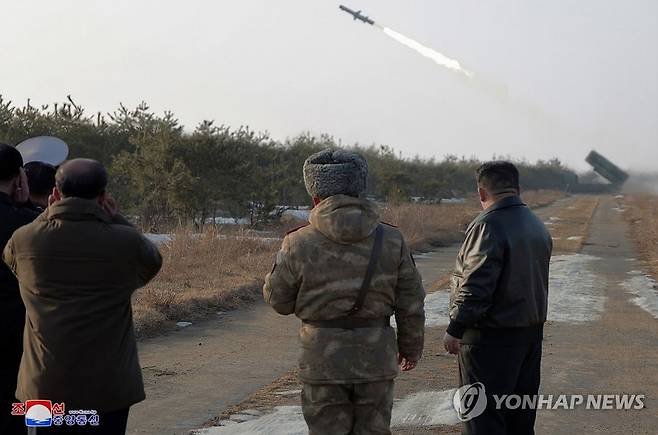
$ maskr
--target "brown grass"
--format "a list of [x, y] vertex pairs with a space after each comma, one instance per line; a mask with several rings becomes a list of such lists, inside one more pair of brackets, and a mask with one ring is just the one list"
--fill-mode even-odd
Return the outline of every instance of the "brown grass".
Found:
[[413, 251], [426, 251], [438, 246], [444, 246], [462, 241], [464, 228], [478, 213], [478, 204], [472, 201], [462, 204], [431, 204], [405, 203], [397, 205], [386, 205], [380, 208], [382, 220], [398, 227], [403, 234], [408, 245]]
[[627, 196], [623, 201], [623, 205], [627, 210], [624, 215], [629, 222], [631, 231], [631, 236], [639, 253], [640, 259], [646, 264], [647, 270], [653, 277], [654, 279], [658, 279], [658, 244], [658, 197], [646, 194], [640, 195]]
[[[281, 244], [279, 239], [294, 223], [289, 222], [272, 229], [272, 236], [268, 240], [249, 230], [230, 227], [207, 228], [200, 234], [194, 234], [190, 229], [180, 229], [174, 232], [173, 241], [160, 246], [164, 259], [163, 269], [153, 282], [136, 293], [133, 305], [137, 336], [149, 336], [173, 328], [176, 321], [193, 321], [201, 319], [217, 311], [231, 310], [257, 300], [260, 296], [264, 276], [270, 271], [276, 252]], [[473, 198], [462, 204], [411, 204], [389, 205], [382, 207], [382, 219], [399, 227], [411, 248], [418, 251], [460, 242], [466, 226], [480, 210], [479, 205]], [[523, 196], [530, 206], [547, 205], [562, 195], [552, 192], [528, 192]]]
[[177, 321], [189, 321], [202, 318], [215, 311], [233, 309], [247, 302], [252, 302], [259, 297], [263, 278], [271, 268], [274, 255], [279, 246], [279, 241], [258, 239], [248, 232], [238, 231], [227, 232], [220, 229], [208, 228], [202, 234], [197, 235], [186, 229], [177, 230], [172, 241], [160, 246], [164, 261], [162, 270], [152, 282], [136, 294], [134, 304], [134, 314], [138, 335], [150, 335], [163, 329]]
[[[399, 227], [411, 249], [415, 251], [426, 251], [439, 246], [444, 246], [460, 242], [463, 238], [463, 232], [470, 221], [481, 211], [481, 206], [474, 195], [461, 204], [430, 204], [408, 203], [396, 205], [386, 205], [380, 208], [383, 220]], [[536, 208], [549, 205], [566, 196], [563, 192], [555, 191], [540, 190], [524, 192], [522, 196], [525, 203], [532, 208]]]

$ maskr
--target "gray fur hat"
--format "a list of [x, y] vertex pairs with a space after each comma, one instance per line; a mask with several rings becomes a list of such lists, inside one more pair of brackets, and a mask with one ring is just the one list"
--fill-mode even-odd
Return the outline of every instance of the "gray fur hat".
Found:
[[365, 158], [356, 153], [341, 149], [327, 149], [314, 154], [307, 158], [303, 166], [303, 172], [305, 184], [307, 191], [312, 197], [321, 198], [327, 198], [331, 196], [340, 194], [354, 196], [358, 196], [365, 191], [368, 171], [368, 166]]

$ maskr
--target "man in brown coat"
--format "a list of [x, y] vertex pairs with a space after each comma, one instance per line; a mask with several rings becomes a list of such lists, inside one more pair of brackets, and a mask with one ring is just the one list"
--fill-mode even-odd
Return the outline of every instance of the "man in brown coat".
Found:
[[[18, 279], [27, 314], [23, 356], [21, 361], [16, 395], [19, 400], [40, 399], [64, 404], [68, 410], [96, 410], [100, 416], [100, 424], [93, 433], [124, 434], [129, 407], [145, 398], [133, 327], [131, 304], [131, 294], [153, 278], [160, 269], [162, 260], [157, 248], [118, 214], [114, 202], [105, 192], [107, 177], [103, 166], [94, 160], [76, 159], [65, 163], [56, 172], [56, 185], [48, 209], [32, 223], [17, 230], [5, 247], [3, 258]], [[68, 434], [82, 428], [64, 426], [59, 429]], [[38, 430], [50, 433], [58, 427]]]
[[[299, 374], [304, 386], [302, 394], [302, 409], [311, 435], [330, 434], [389, 434], [393, 395], [393, 381], [398, 373], [398, 366], [404, 371], [413, 369], [421, 357], [424, 341], [424, 292], [421, 279], [402, 236], [396, 228], [380, 223], [374, 204], [358, 197], [366, 189], [367, 163], [360, 155], [342, 150], [325, 150], [308, 158], [304, 165], [304, 176], [307, 189], [315, 204], [309, 220], [310, 224], [286, 235], [277, 257], [273, 271], [267, 275], [263, 291], [265, 300], [278, 312], [285, 315], [294, 314], [302, 320], [300, 335], [302, 350], [299, 366]], [[395, 314], [397, 332], [390, 326], [389, 318]]]

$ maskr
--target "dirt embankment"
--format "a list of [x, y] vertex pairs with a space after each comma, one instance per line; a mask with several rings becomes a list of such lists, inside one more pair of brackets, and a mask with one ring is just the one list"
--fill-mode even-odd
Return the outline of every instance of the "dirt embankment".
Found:
[[651, 274], [654, 279], [658, 279], [658, 249], [655, 248], [658, 246], [658, 196], [652, 195], [633, 195], [622, 198], [618, 196], [617, 201], [617, 207], [616, 211], [623, 213], [630, 226], [630, 234], [642, 262], [646, 271]]
[[193, 321], [204, 318], [218, 311], [231, 310], [252, 302], [259, 297], [262, 284], [262, 278], [269, 270], [273, 256], [279, 244], [278, 240], [259, 238], [248, 232], [226, 232], [221, 229], [209, 228], [201, 234], [195, 234], [187, 230], [177, 231], [169, 242], [160, 247], [164, 259], [162, 271], [151, 283], [136, 293], [133, 305], [135, 322], [138, 336], [151, 336], [174, 328], [177, 321]]

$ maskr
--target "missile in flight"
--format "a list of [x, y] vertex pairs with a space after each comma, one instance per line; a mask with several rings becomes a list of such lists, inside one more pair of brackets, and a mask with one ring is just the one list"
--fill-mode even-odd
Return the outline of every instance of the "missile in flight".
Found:
[[372, 25], [376, 24], [373, 20], [366, 16], [362, 14], [361, 15], [361, 10], [357, 11], [355, 11], [343, 5], [340, 5], [339, 8], [343, 11], [349, 14], [353, 17], [354, 20], [359, 20], [365, 23]]
[[388, 36], [400, 43], [415, 51], [419, 54], [432, 60], [437, 64], [445, 68], [455, 71], [464, 75], [469, 78], [473, 77], [473, 73], [463, 68], [457, 60], [449, 58], [441, 53], [391, 29], [376, 23], [371, 19], [361, 13], [361, 10], [355, 11], [343, 5], [339, 5], [339, 9], [351, 15], [354, 20], [358, 20], [375, 27], [383, 31]]

